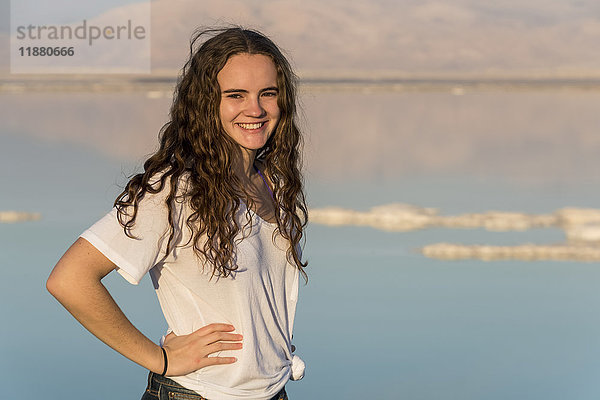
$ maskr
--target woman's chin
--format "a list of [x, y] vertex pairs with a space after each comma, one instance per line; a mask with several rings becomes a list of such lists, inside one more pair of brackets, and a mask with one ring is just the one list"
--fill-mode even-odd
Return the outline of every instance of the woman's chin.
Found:
[[266, 140], [251, 140], [240, 142], [238, 142], [238, 144], [241, 148], [252, 151], [256, 151], [264, 147], [266, 143]]

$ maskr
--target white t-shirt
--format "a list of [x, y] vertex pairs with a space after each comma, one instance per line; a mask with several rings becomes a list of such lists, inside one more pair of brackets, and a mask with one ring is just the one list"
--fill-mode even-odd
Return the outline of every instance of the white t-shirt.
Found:
[[132, 233], [137, 239], [127, 237], [117, 219], [116, 208], [80, 235], [116, 264], [118, 273], [135, 285], [149, 272], [169, 328], [177, 335], [186, 335], [210, 323], [227, 323], [235, 326], [235, 332], [243, 335], [243, 349], [222, 351], [213, 356], [234, 356], [238, 360], [233, 364], [209, 366], [184, 376], [172, 376], [171, 379], [211, 400], [248, 399], [269, 399], [279, 392], [291, 376], [292, 359], [291, 340], [298, 292], [299, 270], [287, 261], [286, 254], [289, 242], [274, 232], [277, 225], [265, 221], [242, 204], [238, 213], [240, 227], [249, 220], [252, 224], [244, 229], [245, 237], [236, 247], [235, 260], [238, 269], [229, 277], [211, 277], [213, 267], [207, 264], [205, 268], [188, 241], [191, 233], [185, 222], [190, 213], [189, 204], [176, 200], [173, 214], [175, 229], [175, 244], [185, 245], [166, 253], [169, 230], [165, 200], [169, 190], [169, 184], [158, 194], [147, 193], [140, 203]]

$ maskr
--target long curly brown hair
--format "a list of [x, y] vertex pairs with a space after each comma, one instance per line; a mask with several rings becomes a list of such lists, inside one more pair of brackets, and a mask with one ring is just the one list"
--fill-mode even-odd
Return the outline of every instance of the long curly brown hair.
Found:
[[139, 203], [146, 193], [155, 194], [162, 191], [168, 178], [171, 189], [166, 200], [170, 230], [167, 252], [173, 249], [175, 232], [173, 217], [173, 206], [183, 174], [186, 182], [185, 195], [192, 211], [185, 222], [193, 234], [191, 240], [197, 255], [213, 265], [213, 276], [228, 276], [238, 268], [234, 263], [236, 238], [242, 228], [236, 218], [242, 198], [251, 209], [253, 202], [234, 172], [232, 156], [238, 145], [226, 134], [219, 116], [221, 93], [216, 77], [231, 56], [244, 53], [268, 56], [276, 66], [280, 118], [275, 131], [263, 147], [257, 151], [256, 159], [266, 166], [265, 173], [273, 184], [277, 232], [289, 242], [287, 253], [288, 261], [297, 267], [306, 280], [306, 263], [302, 261], [300, 244], [307, 221], [307, 210], [300, 170], [302, 137], [296, 123], [296, 77], [289, 63], [275, 44], [260, 32], [239, 27], [198, 30], [192, 38], [190, 45], [190, 57], [184, 66], [178, 81], [170, 111], [170, 121], [160, 129], [160, 148], [144, 162], [144, 172], [133, 176], [115, 202], [119, 221], [128, 237], [133, 237], [131, 230], [135, 223]]

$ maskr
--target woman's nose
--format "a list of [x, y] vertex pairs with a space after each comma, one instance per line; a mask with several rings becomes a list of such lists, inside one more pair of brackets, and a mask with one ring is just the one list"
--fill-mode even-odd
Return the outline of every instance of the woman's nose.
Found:
[[264, 115], [265, 111], [260, 102], [259, 98], [255, 98], [249, 97], [247, 101], [245, 113], [249, 116], [256, 117], [260, 117]]

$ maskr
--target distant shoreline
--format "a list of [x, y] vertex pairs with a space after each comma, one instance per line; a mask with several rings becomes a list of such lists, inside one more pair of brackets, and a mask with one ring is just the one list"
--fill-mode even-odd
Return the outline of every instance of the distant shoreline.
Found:
[[[476, 77], [428, 76], [367, 76], [363, 74], [356, 76], [321, 76], [313, 74], [307, 74], [299, 79], [300, 89], [311, 91], [368, 91], [419, 92], [440, 91], [460, 95], [470, 91], [507, 91], [522, 90], [526, 91], [559, 90], [600, 91], [600, 77], [538, 77], [526, 76], [522, 77], [480, 76]], [[163, 91], [172, 92], [177, 82], [176, 73], [149, 75], [41, 75], [15, 74], [0, 76], [0, 93], [9, 94], [39, 92], [140, 92]]]

